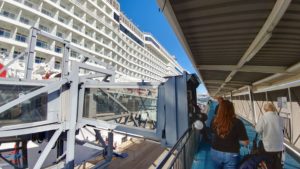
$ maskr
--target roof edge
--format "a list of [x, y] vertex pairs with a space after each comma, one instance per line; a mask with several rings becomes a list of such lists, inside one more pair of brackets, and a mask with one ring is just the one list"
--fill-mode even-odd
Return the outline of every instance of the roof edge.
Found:
[[196, 71], [196, 73], [200, 78], [201, 82], [204, 86], [207, 91], [208, 93], [208, 91], [205, 84], [200, 72], [197, 68], [197, 67], [193, 58], [193, 55], [190, 49], [182, 31], [175, 15], [172, 7], [169, 1], [170, 0], [157, 0], [157, 3], [159, 7], [164, 14], [176, 35], [180, 42], [183, 46], [193, 66]]

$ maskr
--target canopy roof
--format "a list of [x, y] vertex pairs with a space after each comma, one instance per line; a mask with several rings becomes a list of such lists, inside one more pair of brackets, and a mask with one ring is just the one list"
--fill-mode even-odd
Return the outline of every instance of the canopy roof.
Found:
[[251, 86], [256, 87], [265, 85], [269, 85], [284, 79], [294, 79], [299, 76], [300, 58], [300, 1], [296, 0], [213, 0], [206, 1], [202, 0], [157, 0], [160, 7], [168, 19], [202, 79], [208, 91], [212, 95], [222, 95], [237, 91], [246, 86]]

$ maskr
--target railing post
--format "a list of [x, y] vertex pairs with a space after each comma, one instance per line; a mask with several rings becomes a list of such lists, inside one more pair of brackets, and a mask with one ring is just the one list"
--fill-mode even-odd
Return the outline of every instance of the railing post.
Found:
[[253, 124], [256, 124], [256, 115], [257, 117], [256, 112], [254, 107], [254, 103], [253, 96], [252, 87], [250, 86], [248, 86], [249, 98], [249, 99], [251, 106], [252, 118], [253, 118], [252, 122], [253, 120]]
[[291, 133], [290, 138], [291, 136], [290, 141], [292, 144], [294, 141], [293, 126], [293, 110], [292, 106], [293, 108], [292, 103], [292, 99], [291, 90], [292, 89], [288, 88], [289, 105], [290, 109], [290, 113], [291, 113], [289, 118], [290, 122], [290, 128], [291, 132], [290, 135]]

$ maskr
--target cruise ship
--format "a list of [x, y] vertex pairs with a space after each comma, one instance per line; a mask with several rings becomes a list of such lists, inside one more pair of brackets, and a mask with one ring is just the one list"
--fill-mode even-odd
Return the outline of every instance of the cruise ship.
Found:
[[[149, 33], [144, 33], [128, 18], [122, 12], [119, 3], [115, 0], [42, 0], [1, 0], [0, 31], [0, 52], [5, 63], [8, 62], [26, 49], [28, 45], [28, 41], [30, 34], [30, 28], [35, 27], [50, 34], [64, 39], [83, 51], [88, 53], [115, 69], [117, 81], [164, 81], [163, 77], [183, 74], [184, 69], [177, 62], [175, 56], [170, 55], [166, 49]], [[59, 72], [62, 60], [63, 44], [57, 42], [45, 37], [39, 37], [36, 42], [35, 65], [35, 69], [39, 69], [40, 65], [49, 64], [52, 71]], [[21, 58], [18, 62], [9, 68], [8, 76], [12, 77], [17, 76], [24, 76], [21, 72], [26, 68]], [[71, 50], [70, 53], [70, 59], [79, 61], [81, 58], [81, 54]]]
[[[299, 128], [300, 92], [300, 37], [300, 3], [296, 0], [210, 0], [178, 0], [174, 1], [157, 0], [161, 14], [165, 15], [185, 50], [197, 72], [193, 74], [187, 73], [150, 33], [142, 33], [120, 10], [120, 6], [117, 1], [87, 0], [1, 0], [0, 46], [3, 61], [0, 70], [0, 169], [21, 168], [48, 169], [64, 168], [69, 169], [124, 169], [142, 169], [147, 168], [166, 169], [214, 169], [213, 160], [210, 152], [211, 144], [207, 128], [215, 113], [218, 104], [214, 97], [221, 97], [232, 102], [235, 110], [235, 116], [243, 122], [250, 142], [248, 146], [240, 146], [238, 153], [242, 160], [238, 169], [275, 169], [271, 165], [272, 161], [265, 153], [257, 150], [258, 137], [254, 127], [265, 113], [263, 109], [265, 103], [272, 103], [277, 114], [283, 122], [283, 135], [282, 151], [275, 153], [282, 157], [277, 159], [278, 168], [293, 169], [300, 169], [300, 132]], [[197, 95], [197, 88], [201, 83], [206, 86], [209, 96]]]

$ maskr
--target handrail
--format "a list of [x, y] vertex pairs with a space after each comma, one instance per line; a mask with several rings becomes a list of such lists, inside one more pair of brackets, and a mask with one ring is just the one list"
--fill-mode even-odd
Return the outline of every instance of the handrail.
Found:
[[[191, 136], [191, 132], [194, 130], [192, 128], [188, 128], [190, 129], [187, 129], [184, 133], [179, 139], [177, 142], [171, 149], [161, 162], [157, 165], [156, 169], [161, 169], [165, 166], [167, 162], [173, 154], [174, 154], [175, 150], [179, 148], [178, 152], [175, 157], [172, 161], [169, 168], [175, 163], [175, 161], [178, 157], [180, 153], [184, 148], [186, 144]], [[179, 146], [187, 135], [188, 135], [188, 136], [184, 144], [180, 147]]]

